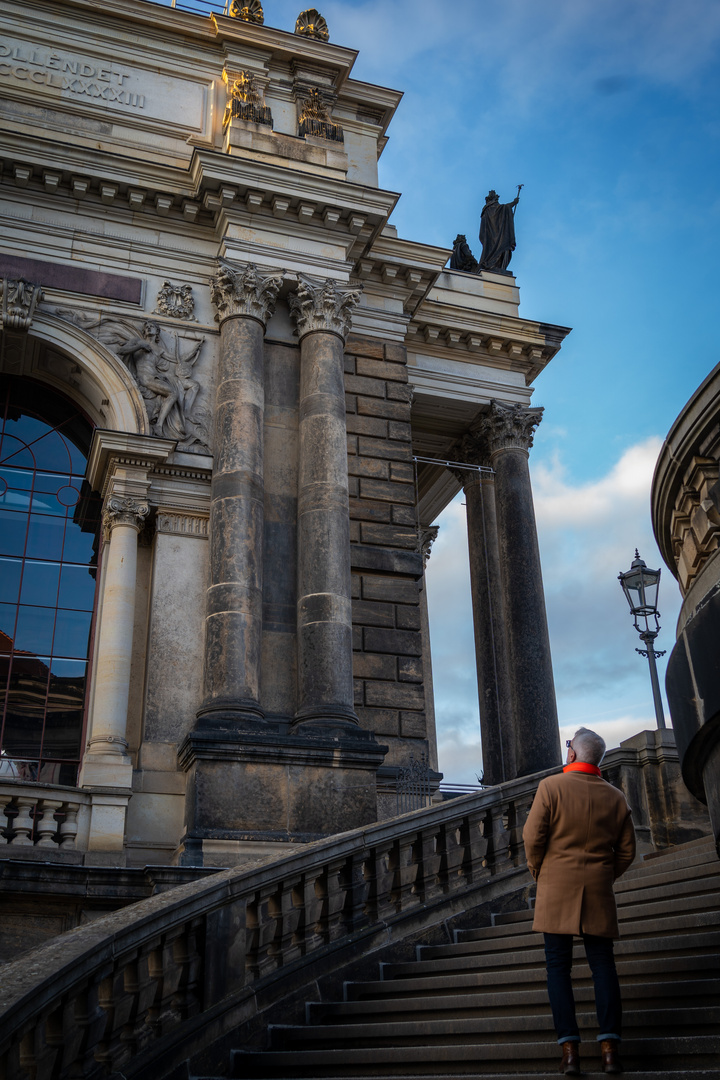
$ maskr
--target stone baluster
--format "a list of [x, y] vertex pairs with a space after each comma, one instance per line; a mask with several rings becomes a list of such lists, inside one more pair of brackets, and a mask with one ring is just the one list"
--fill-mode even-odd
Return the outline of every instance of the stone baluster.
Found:
[[520, 776], [555, 767], [561, 763], [557, 714], [547, 621], [528, 461], [535, 428], [541, 421], [543, 409], [493, 402], [484, 422], [491, 450], [491, 464], [495, 473], [495, 496], [506, 631], [515, 729], [516, 775]]
[[12, 802], [12, 794], [5, 792], [0, 792], [0, 845], [5, 845], [11, 842], [4, 832], [9, 831], [10, 823], [7, 814], [8, 805]]
[[13, 836], [9, 843], [15, 846], [30, 846], [34, 843], [32, 838], [33, 826], [33, 811], [38, 800], [34, 797], [18, 796], [16, 800], [17, 808], [17, 815], [12, 824]]
[[103, 526], [105, 541], [103, 549], [104, 569], [101, 621], [97, 641], [97, 658], [94, 679], [95, 688], [91, 731], [80, 774], [79, 787], [97, 786], [130, 788], [132, 781], [132, 763], [128, 753], [127, 724], [135, 609], [138, 535], [150, 510], [147, 501], [136, 496], [112, 493], [106, 498], [103, 511]]
[[55, 839], [58, 829], [58, 823], [54, 815], [62, 806], [62, 801], [58, 800], [43, 799], [38, 802], [36, 814], [36, 828], [38, 836], [37, 846], [55, 847]]
[[66, 850], [74, 850], [78, 831], [78, 816], [81, 805], [74, 803], [65, 803], [63, 806], [64, 820], [61, 821], [59, 831], [61, 849]]
[[300, 276], [297, 292], [289, 296], [290, 310], [297, 326], [301, 351], [299, 423], [298, 545], [298, 706], [295, 723], [326, 729], [330, 733], [359, 724], [353, 706], [349, 515], [343, 353], [353, 310], [360, 298], [360, 289]]
[[[483, 762], [483, 781], [485, 785], [494, 785], [513, 778], [516, 774], [514, 725], [500, 559], [494, 473], [471, 468], [453, 471], [463, 485], [466, 503], [470, 576]], [[485, 422], [482, 418], [474, 430], [464, 437], [459, 448], [453, 452], [456, 459], [472, 466], [490, 466], [490, 451]]]
[[283, 271], [260, 270], [253, 265], [232, 266], [222, 263], [210, 286], [220, 330], [220, 351], [216, 396], [214, 456], [210, 514], [210, 583], [207, 594], [203, 703], [198, 714], [205, 724], [223, 725], [264, 718], [260, 702], [260, 671], [262, 628], [264, 497], [263, 461], [264, 389], [263, 354], [265, 328], [282, 282]]

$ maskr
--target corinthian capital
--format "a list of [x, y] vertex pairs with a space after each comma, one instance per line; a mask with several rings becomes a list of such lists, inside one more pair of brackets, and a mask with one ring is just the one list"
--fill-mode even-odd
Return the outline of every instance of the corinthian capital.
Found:
[[220, 324], [227, 318], [237, 316], [251, 317], [265, 325], [274, 312], [276, 297], [282, 284], [284, 269], [261, 270], [254, 264], [234, 266], [221, 262], [217, 272], [211, 280], [211, 299], [216, 311], [215, 318]]
[[137, 501], [131, 497], [125, 497], [112, 495], [107, 499], [103, 511], [103, 527], [108, 534], [114, 527], [120, 525], [130, 526], [140, 532], [144, 526], [145, 520], [149, 512], [149, 507], [147, 503]]
[[296, 323], [300, 338], [315, 331], [334, 333], [345, 340], [351, 326], [352, 312], [359, 302], [362, 290], [361, 286], [339, 286], [334, 280], [320, 280], [298, 275], [299, 280], [297, 292], [289, 296], [290, 312]]
[[493, 400], [488, 413], [478, 421], [475, 427], [479, 435], [486, 435], [491, 454], [508, 449], [521, 449], [527, 452], [533, 444], [534, 431], [542, 420], [544, 410], [540, 407], [533, 408], [515, 404], [509, 405]]

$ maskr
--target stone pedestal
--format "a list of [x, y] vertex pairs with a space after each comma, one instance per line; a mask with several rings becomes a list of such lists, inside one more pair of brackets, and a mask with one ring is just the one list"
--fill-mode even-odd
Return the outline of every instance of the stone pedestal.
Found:
[[528, 461], [534, 431], [542, 417], [542, 409], [506, 405], [493, 401], [483, 424], [489, 443], [491, 465], [494, 469], [498, 543], [515, 733], [516, 775], [520, 776], [557, 766], [562, 762], [547, 621]]

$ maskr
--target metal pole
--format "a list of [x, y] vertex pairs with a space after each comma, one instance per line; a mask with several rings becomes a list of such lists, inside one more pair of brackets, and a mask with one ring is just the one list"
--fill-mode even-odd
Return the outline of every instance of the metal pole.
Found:
[[647, 646], [647, 650], [636, 650], [647, 656], [649, 664], [653, 696], [658, 728], [662, 730], [666, 729], [662, 702], [656, 664], [656, 655], [664, 655], [661, 653], [656, 653], [654, 649], [654, 640], [657, 635], [650, 632], [640, 634], [641, 639]]

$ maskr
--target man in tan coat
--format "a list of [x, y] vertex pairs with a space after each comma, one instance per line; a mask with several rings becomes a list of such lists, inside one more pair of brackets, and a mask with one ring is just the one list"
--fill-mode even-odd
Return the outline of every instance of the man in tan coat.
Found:
[[605, 740], [587, 728], [580, 728], [568, 743], [568, 756], [563, 773], [544, 778], [540, 783], [524, 829], [524, 842], [528, 866], [538, 885], [533, 928], [544, 933], [549, 998], [559, 1042], [564, 1050], [560, 1071], [568, 1075], [580, 1074], [578, 1029], [571, 980], [573, 936], [582, 936], [593, 978], [603, 1071], [611, 1074], [623, 1071], [618, 1056], [622, 1012], [619, 986], [613, 954], [613, 940], [619, 936], [613, 882], [634, 862], [635, 840], [630, 808], [623, 794], [603, 779], [599, 767], [605, 752]]

